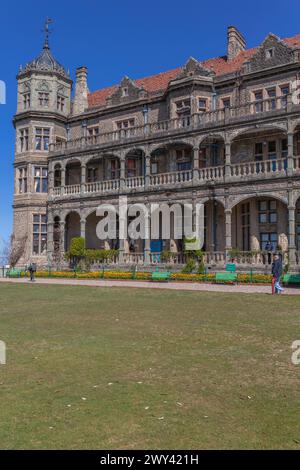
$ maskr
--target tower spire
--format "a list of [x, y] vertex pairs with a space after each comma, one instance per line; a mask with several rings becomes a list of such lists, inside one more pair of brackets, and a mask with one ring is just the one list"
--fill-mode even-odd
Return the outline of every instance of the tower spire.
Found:
[[49, 29], [49, 25], [53, 23], [53, 20], [51, 18], [47, 17], [45, 21], [45, 22], [43, 30], [44, 34], [45, 34], [44, 49], [49, 49], [49, 35], [52, 31]]

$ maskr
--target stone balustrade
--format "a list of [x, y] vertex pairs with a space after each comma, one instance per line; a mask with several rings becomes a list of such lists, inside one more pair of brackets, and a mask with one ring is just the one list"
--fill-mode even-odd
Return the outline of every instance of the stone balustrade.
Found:
[[292, 108], [299, 105], [292, 105], [290, 95], [283, 97], [276, 97], [256, 102], [251, 102], [240, 106], [214, 110], [199, 113], [188, 116], [184, 116], [173, 119], [151, 123], [126, 129], [115, 130], [94, 136], [85, 136], [67, 141], [62, 141], [55, 143], [50, 143], [49, 149], [51, 154], [61, 154], [73, 151], [122, 143], [125, 141], [144, 139], [159, 134], [168, 134], [199, 130], [226, 124], [231, 124], [242, 121], [246, 119], [253, 121], [260, 119], [265, 116], [270, 117], [272, 115], [279, 116], [286, 113]]
[[280, 174], [285, 175], [287, 168], [287, 159], [279, 159], [275, 160], [256, 161], [240, 163], [231, 165], [231, 177], [239, 177], [255, 175], [256, 178], [260, 174], [264, 176], [268, 174]]
[[[57, 198], [64, 196], [81, 195], [81, 196], [98, 193], [117, 193], [120, 191], [129, 191], [133, 189], [142, 190], [150, 190], [159, 186], [172, 187], [188, 185], [204, 185], [210, 182], [228, 182], [247, 177], [247, 181], [254, 181], [266, 177], [278, 177], [287, 175], [287, 159], [280, 159], [276, 160], [253, 161], [229, 165], [230, 171], [229, 175], [225, 175], [225, 166], [219, 166], [202, 168], [195, 170], [188, 170], [150, 175], [148, 183], [146, 176], [139, 176], [126, 178], [123, 187], [120, 179], [91, 182], [79, 184], [68, 185], [61, 187], [54, 187], [50, 197]], [[293, 168], [290, 170], [295, 174], [300, 173], [300, 157], [293, 158]]]
[[[250, 268], [259, 268], [270, 274], [271, 272], [271, 267], [272, 257], [270, 253], [258, 251], [259, 252], [240, 252], [235, 258], [231, 259], [225, 251], [212, 251], [210, 252], [203, 252], [203, 261], [206, 266], [210, 266], [217, 269], [223, 269], [227, 262], [234, 262], [237, 266], [238, 269], [252, 270]], [[163, 253], [149, 252], [148, 262], [152, 265], [171, 266], [177, 267], [175, 266], [177, 265], [182, 267], [187, 262], [188, 258], [186, 254], [179, 252], [170, 254], [168, 259], [165, 259]], [[143, 265], [146, 261], [146, 255], [142, 252], [123, 252], [121, 264], [128, 265]], [[103, 264], [111, 265], [120, 264], [120, 260], [116, 257], [107, 261]], [[288, 252], [283, 252], [283, 265], [288, 264]], [[296, 252], [296, 265], [300, 265], [300, 252]], [[99, 265], [104, 263], [102, 261], [95, 260], [92, 264]]]

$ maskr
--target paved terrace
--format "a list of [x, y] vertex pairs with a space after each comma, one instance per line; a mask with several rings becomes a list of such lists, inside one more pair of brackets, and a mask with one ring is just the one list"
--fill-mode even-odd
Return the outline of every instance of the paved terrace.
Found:
[[[122, 287], [126, 288], [130, 287], [134, 288], [161, 289], [180, 290], [201, 292], [205, 291], [212, 292], [238, 293], [257, 294], [271, 294], [271, 285], [228, 285], [204, 283], [182, 282], [162, 282], [140, 281], [118, 280], [111, 280], [71, 279], [37, 278], [34, 284], [43, 284], [66, 285], [101, 287]], [[5, 283], [31, 284], [31, 282], [28, 278], [14, 279], [0, 278], [0, 282]], [[300, 288], [286, 288], [283, 295], [300, 295]]]

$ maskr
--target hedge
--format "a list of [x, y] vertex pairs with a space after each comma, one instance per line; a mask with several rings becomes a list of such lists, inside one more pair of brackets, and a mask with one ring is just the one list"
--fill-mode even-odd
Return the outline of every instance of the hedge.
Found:
[[[94, 279], [126, 279], [147, 280], [151, 280], [151, 272], [118, 271], [106, 271], [84, 272], [62, 271], [55, 271], [51, 272], [45, 271], [39, 271], [34, 274], [38, 278], [61, 278]], [[172, 273], [170, 279], [175, 281], [210, 282], [215, 282], [215, 273], [205, 274]], [[239, 273], [237, 276], [237, 283], [249, 283], [270, 284], [273, 276], [264, 274], [247, 274]], [[29, 277], [28, 273], [23, 272], [20, 276]]]

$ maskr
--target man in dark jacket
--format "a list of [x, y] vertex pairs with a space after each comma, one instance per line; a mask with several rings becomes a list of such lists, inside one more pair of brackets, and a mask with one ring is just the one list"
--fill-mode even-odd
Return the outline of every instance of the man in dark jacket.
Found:
[[280, 281], [282, 274], [282, 261], [280, 257], [276, 254], [274, 256], [274, 260], [272, 264], [272, 274], [275, 280], [275, 292], [279, 294], [285, 290], [280, 286]]
[[34, 274], [36, 271], [36, 264], [34, 263], [30, 263], [29, 268], [28, 266], [28, 270], [30, 274], [30, 280], [33, 281], [34, 281]]

